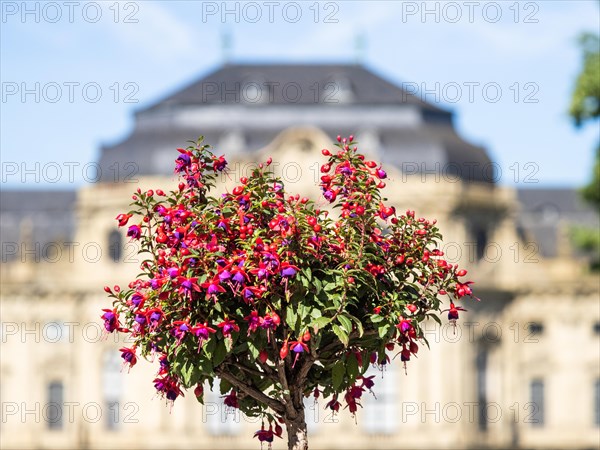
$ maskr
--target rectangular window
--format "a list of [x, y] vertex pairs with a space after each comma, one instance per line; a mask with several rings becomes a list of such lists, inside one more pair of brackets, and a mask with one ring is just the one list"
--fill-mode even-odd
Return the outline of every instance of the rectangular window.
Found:
[[540, 427], [544, 425], [544, 381], [537, 379], [531, 382], [530, 389], [530, 397], [531, 401], [530, 406], [528, 413], [529, 422], [531, 423], [533, 427]]
[[62, 382], [51, 382], [48, 386], [48, 404], [46, 408], [46, 419], [48, 424], [48, 428], [54, 430], [59, 430], [63, 428], [63, 406], [64, 401], [63, 396], [63, 386]]
[[239, 434], [241, 430], [241, 421], [239, 409], [230, 408], [225, 405], [223, 397], [220, 393], [220, 379], [215, 378], [212, 390], [206, 384], [204, 391], [204, 404], [202, 413], [203, 415], [202, 420], [206, 427], [209, 433], [215, 436], [233, 436]]
[[476, 360], [477, 374], [477, 393], [478, 419], [479, 431], [487, 431], [488, 422], [487, 417], [487, 371], [488, 355], [485, 350], [479, 350]]
[[119, 402], [115, 401], [107, 400], [106, 403], [106, 423], [105, 421], [106, 428], [110, 431], [117, 431], [119, 428]]
[[384, 372], [371, 368], [365, 373], [365, 377], [376, 375], [373, 379], [374, 383], [372, 390], [376, 397], [376, 399], [367, 389], [363, 394], [360, 402], [363, 406], [362, 416], [363, 415], [362, 423], [367, 433], [373, 435], [391, 435], [398, 432], [399, 413], [398, 406], [398, 392], [399, 377], [398, 368], [401, 364], [396, 362], [393, 364], [387, 364]]

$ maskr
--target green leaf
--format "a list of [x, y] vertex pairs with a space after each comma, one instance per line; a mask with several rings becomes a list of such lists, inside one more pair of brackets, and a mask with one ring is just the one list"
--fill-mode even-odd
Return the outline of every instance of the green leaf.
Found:
[[344, 345], [346, 347], [348, 346], [349, 340], [348, 336], [344, 330], [339, 326], [337, 324], [333, 324], [332, 327], [334, 332], [339, 339]]
[[370, 316], [370, 319], [372, 323], [377, 323], [382, 321], [385, 319], [381, 316], [382, 315], [374, 314]]
[[260, 352], [260, 350], [256, 347], [254, 342], [250, 340], [248, 340], [247, 343], [248, 349], [253, 359], [256, 359], [258, 356]]
[[227, 354], [226, 344], [225, 344], [224, 340], [219, 340], [217, 343], [214, 353], [213, 362], [213, 366], [217, 366], [223, 362]]
[[338, 315], [338, 320], [346, 332], [349, 334], [352, 332], [352, 321], [343, 315]]
[[359, 373], [359, 370], [358, 361], [353, 353], [352, 353], [348, 356], [346, 366], [346, 371], [348, 375], [351, 380], [355, 380]]
[[330, 323], [331, 319], [327, 317], [319, 317], [317, 318], [316, 318], [311, 322], [314, 327], [315, 325], [318, 329], [322, 329], [323, 328]]
[[358, 317], [350, 316], [355, 323], [356, 323], [359, 334], [359, 337], [362, 337], [364, 334], [364, 330], [363, 325]]
[[298, 318], [294, 305], [288, 305], [286, 309], [286, 322], [290, 328], [294, 329]]
[[332, 366], [332, 381], [333, 387], [337, 390], [341, 386], [344, 376], [345, 372], [345, 368], [343, 360], [339, 360]]
[[311, 316], [316, 319], [316, 318], [320, 318], [322, 315], [321, 310], [318, 308], [313, 308], [311, 312]]
[[388, 324], [386, 323], [378, 328], [378, 334], [380, 338], [381, 338], [385, 337], [388, 333], [390, 329], [390, 324]]

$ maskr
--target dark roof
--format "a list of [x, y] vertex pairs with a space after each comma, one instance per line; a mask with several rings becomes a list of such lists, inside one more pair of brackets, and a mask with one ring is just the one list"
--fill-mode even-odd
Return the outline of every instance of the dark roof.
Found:
[[[5, 262], [17, 256], [13, 254], [14, 243], [19, 247], [26, 245], [26, 250], [35, 251], [36, 257], [43, 256], [43, 252], [48, 243], [73, 241], [75, 227], [75, 217], [74, 213], [76, 197], [76, 192], [72, 190], [53, 191], [27, 190], [9, 190], [1, 189], [0, 194], [0, 239], [3, 253], [2, 262]], [[23, 238], [28, 240], [27, 244], [22, 242]], [[30, 254], [30, 258], [34, 257]]]
[[517, 191], [518, 199], [521, 204], [522, 209], [519, 214], [518, 219], [519, 226], [526, 236], [533, 238], [538, 245], [542, 256], [549, 257], [557, 256], [558, 249], [559, 233], [565, 231], [564, 227], [578, 226], [587, 227], [597, 230], [600, 225], [600, 219], [597, 211], [583, 201], [577, 190], [568, 188], [519, 188]]
[[351, 95], [351, 99], [348, 103], [359, 105], [396, 105], [401, 104], [414, 105], [429, 113], [440, 113], [447, 116], [451, 113], [426, 102], [360, 65], [346, 64], [270, 64], [265, 65], [251, 64], [233, 64], [223, 66], [143, 110], [149, 111], [171, 106], [224, 104], [241, 103], [248, 105], [301, 105], [324, 103], [333, 106], [347, 104], [343, 100], [346, 95]]

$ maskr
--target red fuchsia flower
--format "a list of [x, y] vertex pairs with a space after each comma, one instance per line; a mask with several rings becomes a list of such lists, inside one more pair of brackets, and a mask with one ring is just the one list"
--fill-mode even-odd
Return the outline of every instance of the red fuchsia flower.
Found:
[[248, 322], [248, 332], [247, 334], [249, 337], [250, 333], [254, 333], [258, 328], [260, 326], [261, 326], [264, 319], [258, 315], [258, 311], [254, 310], [249, 315], [243, 318]]
[[105, 321], [104, 324], [105, 330], [111, 334], [114, 330], [119, 330], [119, 314], [116, 309], [111, 310], [109, 309], [101, 309], [106, 312], [100, 317]]
[[341, 406], [340, 402], [338, 401], [338, 397], [336, 393], [331, 400], [326, 404], [326, 408], [328, 408], [337, 413], [339, 410]]
[[454, 327], [454, 335], [456, 332], [456, 322], [459, 318], [459, 311], [467, 311], [467, 310], [459, 306], [457, 307], [452, 301], [450, 304], [450, 308], [448, 309], [443, 310], [440, 312], [448, 312], [448, 317], [449, 321]]
[[129, 348], [123, 347], [125, 348], [120, 348], [119, 351], [121, 351], [121, 356], [124, 361], [125, 365], [129, 364], [129, 369], [133, 367], [136, 363], [137, 359], [135, 351], [135, 347], [131, 348]]
[[292, 369], [294, 367], [301, 353], [308, 352], [309, 352], [309, 350], [308, 346], [304, 343], [300, 341], [293, 341], [288, 344], [289, 345], [289, 349], [296, 354], [292, 365]]
[[159, 357], [159, 368], [158, 375], [163, 375], [167, 373], [170, 367], [170, 363], [168, 362], [167, 355], [164, 354]]
[[147, 296], [139, 292], [135, 292], [134, 295], [133, 293], [130, 300], [132, 305], [137, 308], [142, 308]]
[[218, 293], [227, 292], [220, 284], [220, 280], [218, 276], [215, 276], [211, 282], [206, 282], [199, 285], [204, 289], [206, 289], [206, 298], [213, 297], [214, 301], [217, 302], [217, 297], [216, 297]]
[[132, 217], [132, 214], [119, 214], [116, 218], [116, 219], [118, 222], [118, 226], [121, 227], [125, 226], [130, 218]]
[[208, 326], [206, 321], [204, 324], [199, 324], [194, 327], [192, 327], [192, 331], [195, 336], [198, 337], [199, 344], [198, 351], [200, 351], [200, 348], [203, 346], [204, 342], [210, 338], [210, 334], [216, 333], [216, 330]]
[[[261, 429], [255, 432], [254, 437], [257, 437], [261, 443], [261, 450], [263, 441], [268, 443], [268, 449], [272, 448], [271, 442], [272, 443], [275, 435], [276, 435], [273, 430], [272, 425], [270, 425], [268, 430], [265, 430], [264, 423], [261, 427]], [[278, 435], [278, 437], [282, 437], [280, 436]]]
[[468, 281], [464, 283], [461, 283], [457, 282], [456, 285], [456, 294], [458, 298], [460, 298], [466, 295], [472, 295], [472, 291], [469, 285], [474, 283], [472, 281]]
[[410, 332], [413, 328], [412, 324], [411, 323], [412, 319], [401, 319], [399, 324], [395, 326], [400, 330], [401, 333], [406, 333]]
[[183, 171], [189, 167], [191, 163], [192, 159], [192, 153], [183, 149], [179, 149], [177, 150], [181, 153], [175, 161], [176, 165], [175, 172], [178, 173]]
[[221, 157], [215, 158], [215, 159], [214, 163], [213, 161], [213, 167], [215, 171], [223, 171], [227, 165], [227, 161], [225, 160], [224, 155], [219, 156]]
[[227, 338], [231, 338], [231, 333], [235, 331], [235, 332], [239, 332], [239, 326], [233, 320], [226, 318], [225, 320], [217, 325], [222, 330], [223, 336]]
[[274, 330], [280, 323], [280, 318], [277, 313], [273, 311], [274, 312], [267, 313], [264, 317], [260, 325], [264, 329], [267, 331], [267, 336], [269, 344], [270, 342], [271, 330]]
[[191, 331], [192, 328], [187, 320], [185, 321], [177, 321], [173, 322], [174, 329], [173, 327], [172, 332], [172, 334], [177, 338], [179, 345], [187, 333]]
[[254, 268], [249, 271], [250, 273], [254, 275], [260, 280], [265, 280], [269, 278], [272, 274], [271, 270], [268, 269], [266, 264], [261, 261], [259, 264], [258, 268]]
[[357, 400], [362, 396], [363, 388], [359, 387], [354, 384], [346, 391], [344, 398], [346, 402], [347, 406], [346, 406], [349, 410], [353, 416], [356, 412], [358, 406], [361, 406]]
[[281, 266], [281, 273], [282, 277], [289, 278], [290, 278], [296, 275], [299, 270], [300, 269], [296, 266], [292, 265], [288, 263], [282, 263]]
[[190, 277], [188, 278], [184, 277], [180, 277], [179, 276], [178, 281], [181, 287], [179, 291], [182, 292], [190, 292], [193, 290], [199, 292], [201, 291], [200, 287], [197, 283], [198, 277]]
[[232, 408], [238, 409], [239, 405], [237, 396], [237, 392], [233, 389], [227, 396], [223, 396], [224, 400], [224, 403], [227, 407]]
[[247, 286], [242, 289], [242, 293], [244, 300], [248, 302], [249, 301], [255, 297], [255, 296], [258, 297], [262, 296], [262, 291], [258, 288], [250, 286]]
[[173, 377], [169, 375], [165, 375], [165, 376], [154, 379], [154, 385], [157, 390], [160, 394], [165, 396], [168, 401], [174, 402], [180, 395], [184, 396], [180, 388], [178, 381]]
[[133, 239], [139, 239], [141, 236], [141, 227], [138, 225], [133, 225], [129, 227], [127, 232], [127, 236], [132, 238]]
[[[241, 266], [233, 266], [231, 270], [232, 274], [232, 281], [240, 285], [243, 285], [250, 280], [248, 276]], [[239, 263], [243, 265], [243, 262]]]
[[164, 316], [164, 315], [160, 308], [153, 308], [146, 311], [146, 316], [148, 319], [148, 323], [150, 331], [154, 331], [160, 324]]
[[372, 375], [368, 377], [361, 376], [357, 377], [357, 380], [361, 380], [362, 384], [361, 385], [375, 396], [372, 390], [372, 388], [374, 385], [373, 377], [374, 379], [376, 375]]
[[326, 199], [331, 203], [335, 201], [337, 196], [337, 192], [329, 189], [330, 190], [325, 190], [324, 194], [323, 194]]

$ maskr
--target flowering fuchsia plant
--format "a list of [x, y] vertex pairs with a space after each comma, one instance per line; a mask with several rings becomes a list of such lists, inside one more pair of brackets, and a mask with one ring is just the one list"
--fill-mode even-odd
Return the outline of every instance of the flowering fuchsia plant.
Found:
[[[231, 191], [219, 197], [208, 196], [219, 172], [226, 170], [226, 158], [215, 156], [201, 138], [187, 149], [179, 149], [175, 171], [182, 178], [177, 191], [136, 191], [132, 210], [117, 217], [119, 226], [126, 227], [134, 216], [140, 220], [128, 227], [127, 235], [141, 243], [141, 252], [147, 256], [141, 266], [143, 272], [123, 290], [118, 287], [104, 289], [114, 299], [113, 308], [103, 310], [106, 332], [126, 332], [134, 341], [133, 347], [120, 349], [126, 365], [135, 366], [138, 355], [160, 361], [154, 387], [171, 403], [189, 389], [203, 403], [203, 384], [218, 378], [225, 404], [250, 416], [263, 418], [263, 426], [254, 436], [269, 444], [283, 433], [281, 423], [287, 428], [289, 449], [304, 449], [308, 446], [303, 397], [328, 398], [326, 407], [336, 412], [344, 405], [354, 416], [364, 393], [374, 387], [373, 377], [364, 377], [371, 363], [383, 368], [397, 355], [405, 365], [426, 341], [420, 326], [428, 318], [440, 322], [439, 313], [447, 311], [449, 321], [456, 322], [462, 309], [453, 302], [471, 293], [470, 283], [458, 280], [467, 273], [446, 261], [439, 247], [441, 236], [433, 221], [415, 217], [413, 210], [400, 215], [381, 195], [387, 175], [381, 166], [359, 154], [352, 137], [338, 138], [337, 151], [322, 150], [328, 161], [321, 167], [323, 196], [339, 213], [334, 217], [308, 199], [286, 194], [282, 181], [270, 171], [271, 158]], [[449, 309], [442, 310], [442, 296], [449, 296]]]

